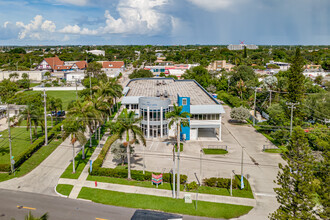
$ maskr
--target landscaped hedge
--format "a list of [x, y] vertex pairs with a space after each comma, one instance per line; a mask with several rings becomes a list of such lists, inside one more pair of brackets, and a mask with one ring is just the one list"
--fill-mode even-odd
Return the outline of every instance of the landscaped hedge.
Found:
[[230, 106], [233, 107], [239, 107], [241, 106], [248, 107], [248, 106], [247, 102], [242, 100], [238, 97], [234, 96], [223, 91], [221, 91], [217, 93], [218, 95], [218, 99], [222, 100], [224, 102]]
[[[44, 145], [45, 141], [45, 136], [42, 136], [35, 141], [23, 152], [17, 156], [15, 158], [15, 162], [14, 167], [17, 168], [29, 158], [31, 157], [33, 153], [37, 151], [40, 147]], [[53, 127], [51, 131], [49, 131], [47, 135], [49, 140], [56, 134], [60, 132], [62, 123], [59, 124]], [[6, 172], [10, 172], [11, 171], [11, 167], [10, 164], [0, 164], [0, 171]]]
[[[120, 137], [116, 134], [108, 138], [108, 139], [105, 144], [98, 157], [93, 163], [93, 168], [91, 173], [90, 174], [94, 176], [105, 176], [119, 178], [128, 178], [128, 170], [124, 169], [120, 169], [104, 168], [102, 166], [104, 160], [111, 146], [111, 145]], [[151, 180], [152, 176], [152, 172], [145, 171], [145, 174], [143, 174], [143, 171], [133, 170], [131, 170], [131, 175], [132, 179], [136, 180], [141, 181]], [[163, 181], [166, 182], [171, 182], [172, 178], [172, 174], [168, 173], [163, 173]], [[187, 176], [185, 175], [180, 175], [180, 181], [183, 185], [187, 180]], [[156, 174], [161, 174], [159, 173], [153, 173]]]
[[[203, 179], [203, 185], [211, 187], [215, 187], [222, 188], [230, 189], [231, 181], [230, 179], [226, 178], [217, 178], [213, 177], [211, 178], [207, 178]], [[241, 183], [240, 175], [235, 175], [235, 177], [232, 182], [232, 188], [235, 189], [240, 189]], [[245, 177], [244, 178], [243, 176], [244, 186], [243, 190], [250, 191], [252, 190], [248, 181]]]

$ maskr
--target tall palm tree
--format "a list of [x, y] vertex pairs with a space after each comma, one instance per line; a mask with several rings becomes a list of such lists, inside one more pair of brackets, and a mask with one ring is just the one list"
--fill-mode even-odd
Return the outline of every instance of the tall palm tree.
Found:
[[19, 113], [18, 118], [18, 122], [19, 126], [21, 124], [23, 120], [26, 120], [27, 124], [27, 130], [30, 130], [30, 142], [32, 145], [32, 122], [31, 118], [35, 118], [37, 117], [37, 113], [34, 105], [32, 104], [28, 104], [24, 110]]
[[[177, 151], [178, 159], [180, 156], [180, 133], [181, 125], [184, 127], [189, 126], [189, 122], [188, 117], [192, 117], [191, 116], [188, 112], [182, 112], [183, 106], [178, 106], [174, 104], [173, 107], [174, 107], [173, 111], [166, 113], [166, 115], [165, 115], [167, 119], [170, 119], [169, 126], [170, 129], [174, 124], [176, 125], [177, 137]], [[177, 198], [179, 197], [180, 185], [180, 176], [179, 163], [179, 159], [177, 162], [177, 192], [176, 196]], [[174, 189], [175, 179], [175, 175], [173, 175], [173, 187]], [[174, 154], [175, 150], [173, 148], [173, 154]], [[174, 158], [175, 161], [175, 155], [173, 155]]]
[[68, 118], [64, 121], [63, 128], [62, 139], [64, 140], [70, 136], [71, 134], [71, 141], [73, 153], [72, 155], [73, 155], [72, 161], [73, 163], [73, 173], [75, 173], [75, 162], [74, 157], [75, 159], [75, 154], [74, 145], [77, 140], [83, 147], [87, 141], [85, 136], [84, 133], [84, 132], [86, 128], [85, 124], [82, 121], [76, 120], [72, 117], [66, 117]]
[[128, 179], [131, 179], [131, 175], [130, 156], [130, 145], [134, 144], [135, 143], [139, 143], [139, 140], [142, 141], [143, 145], [146, 146], [146, 140], [143, 134], [142, 130], [138, 125], [141, 120], [141, 118], [139, 118], [135, 117], [135, 112], [132, 111], [128, 112], [125, 108], [118, 117], [117, 120], [116, 125], [117, 129], [116, 130], [121, 140], [125, 134], [126, 136], [126, 142], [124, 143], [124, 147], [125, 145], [127, 150], [128, 172]]
[[[97, 123], [102, 121], [102, 118], [100, 112], [94, 107], [93, 102], [89, 101], [82, 102], [78, 100], [78, 101], [74, 102], [67, 115], [74, 120], [81, 122], [82, 125], [89, 128], [90, 138], [90, 148], [92, 144], [92, 138], [91, 138], [93, 130], [93, 128], [95, 128]], [[83, 145], [82, 154], [82, 158], [85, 159], [85, 156], [84, 147]]]

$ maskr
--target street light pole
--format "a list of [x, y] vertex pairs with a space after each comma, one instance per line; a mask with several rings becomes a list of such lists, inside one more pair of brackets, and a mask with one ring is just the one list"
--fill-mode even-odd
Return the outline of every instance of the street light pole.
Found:
[[291, 108], [291, 113], [290, 128], [290, 137], [292, 135], [293, 121], [293, 110], [295, 107], [293, 106], [298, 105], [299, 105], [299, 101], [298, 103], [294, 103], [288, 102], [290, 103], [286, 103], [286, 105], [290, 105], [292, 106], [288, 108]]
[[256, 112], [256, 96], [257, 88], [255, 88], [254, 101], [254, 109], [253, 122], [253, 126], [255, 126], [255, 122]]
[[181, 146], [180, 141], [181, 134], [180, 136], [181, 124], [181, 120], [179, 119], [178, 129], [177, 146], [177, 193], [176, 197], [177, 199], [179, 198], [180, 188], [180, 150]]

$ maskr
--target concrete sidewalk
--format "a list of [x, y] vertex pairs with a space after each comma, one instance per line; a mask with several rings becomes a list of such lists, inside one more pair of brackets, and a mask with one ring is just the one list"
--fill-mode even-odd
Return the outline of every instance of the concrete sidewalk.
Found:
[[[150, 188], [134, 186], [117, 184], [98, 182], [96, 187], [94, 181], [84, 181], [73, 179], [66, 179], [60, 178], [58, 184], [65, 184], [74, 185], [74, 188], [80, 188], [84, 187], [101, 189], [114, 191], [127, 193], [131, 193], [149, 195], [164, 197], [172, 197], [172, 190], [167, 190], [154, 188]], [[204, 201], [218, 203], [234, 204], [239, 205], [252, 206], [256, 206], [256, 200], [254, 199], [225, 196], [206, 194], [202, 194], [198, 193], [198, 201]], [[196, 193], [188, 192], [184, 192], [180, 191], [180, 199], [183, 199], [184, 194], [190, 194], [194, 200], [196, 197]], [[69, 198], [76, 198], [76, 192], [71, 191]]]

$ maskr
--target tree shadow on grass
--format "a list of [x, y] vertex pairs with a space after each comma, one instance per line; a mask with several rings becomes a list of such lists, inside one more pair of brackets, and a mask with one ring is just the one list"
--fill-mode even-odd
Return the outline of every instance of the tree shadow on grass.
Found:
[[182, 216], [176, 214], [161, 212], [146, 210], [136, 210], [134, 214], [131, 219], [132, 220], [146, 220], [144, 219], [152, 220], [156, 220], [173, 219], [182, 219]]
[[6, 147], [1, 147], [0, 150], [0, 155], [2, 156], [9, 153], [9, 146], [8, 148]]

